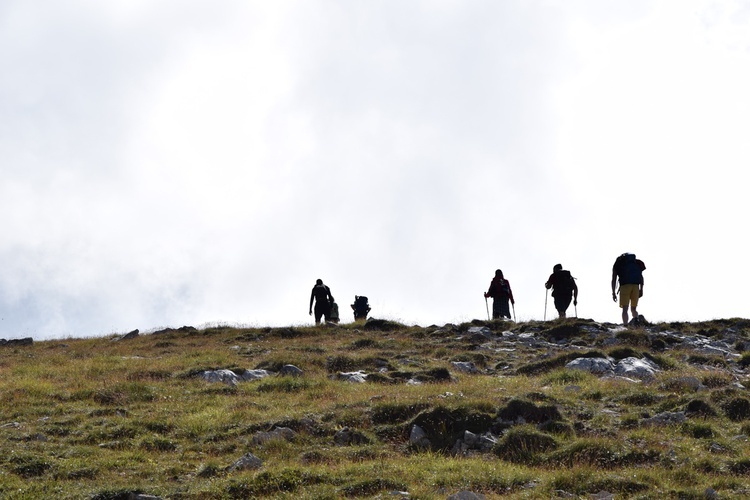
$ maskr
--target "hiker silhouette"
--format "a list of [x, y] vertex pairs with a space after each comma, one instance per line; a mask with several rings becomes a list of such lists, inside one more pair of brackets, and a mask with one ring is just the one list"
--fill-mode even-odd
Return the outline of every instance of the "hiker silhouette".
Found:
[[547, 290], [552, 289], [552, 296], [554, 299], [554, 304], [560, 318], [566, 318], [566, 312], [572, 300], [577, 307], [578, 289], [577, 284], [569, 271], [563, 269], [562, 264], [556, 264], [553, 268], [553, 272], [545, 284]]
[[504, 279], [503, 273], [499, 268], [495, 273], [490, 285], [488, 291], [484, 293], [484, 298], [493, 297], [493, 319], [497, 319], [503, 317], [510, 319], [512, 317], [510, 311], [509, 302], [514, 305], [515, 303], [510, 285], [508, 280]]
[[611, 282], [612, 296], [613, 301], [617, 302], [617, 297], [615, 289], [619, 279], [619, 293], [620, 295], [619, 304], [622, 309], [622, 320], [624, 325], [628, 325], [628, 306], [630, 306], [634, 324], [644, 321], [637, 311], [637, 307], [639, 300], [643, 295], [644, 282], [642, 273], [646, 268], [645, 264], [641, 260], [637, 259], [635, 254], [629, 253], [624, 253], [617, 257], [612, 269], [612, 278]]
[[326, 321], [328, 321], [331, 313], [331, 306], [334, 302], [334, 298], [332, 295], [329, 287], [325, 285], [321, 279], [317, 279], [315, 285], [312, 289], [309, 307], [309, 314], [313, 315], [313, 302], [315, 302], [315, 321], [316, 325], [320, 323], [321, 317], [324, 317]]

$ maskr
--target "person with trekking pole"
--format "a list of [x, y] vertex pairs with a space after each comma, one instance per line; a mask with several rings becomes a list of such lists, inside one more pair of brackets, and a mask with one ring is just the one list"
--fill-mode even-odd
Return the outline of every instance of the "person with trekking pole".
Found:
[[[547, 290], [551, 289], [555, 307], [561, 319], [566, 318], [566, 312], [572, 300], [575, 306], [577, 306], [578, 288], [573, 277], [569, 271], [563, 269], [562, 264], [557, 264], [553, 268], [553, 272], [544, 286]], [[545, 320], [546, 318], [546, 298], [545, 300]]]
[[493, 319], [505, 318], [512, 319], [509, 303], [513, 305], [513, 310], [515, 303], [510, 285], [508, 280], [504, 279], [503, 272], [499, 269], [495, 271], [495, 276], [492, 280], [488, 291], [484, 293], [484, 298], [493, 297], [493, 308], [492, 313]]

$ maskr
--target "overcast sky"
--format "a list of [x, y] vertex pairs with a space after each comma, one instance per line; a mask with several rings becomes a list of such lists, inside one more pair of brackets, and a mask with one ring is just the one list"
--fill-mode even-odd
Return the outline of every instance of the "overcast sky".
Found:
[[[488, 317], [483, 296], [496, 269], [502, 269], [514, 289], [517, 320], [543, 319], [546, 280], [557, 262], [579, 279], [578, 316], [617, 323], [621, 312], [610, 296], [611, 265], [619, 253], [633, 252], [646, 263], [644, 296], [638, 310], [652, 321], [690, 321], [749, 316], [747, 249], [747, 173], [750, 155], [750, 2], [738, 0], [517, 0], [247, 1], [130, 0], [90, 1], [1, 0], [0, 19], [0, 338], [54, 338], [92, 336], [186, 325], [301, 325], [313, 322], [307, 313], [311, 288], [318, 277], [330, 286], [347, 323], [355, 294], [369, 296], [373, 316], [426, 326]], [[550, 296], [546, 318], [556, 317]]]

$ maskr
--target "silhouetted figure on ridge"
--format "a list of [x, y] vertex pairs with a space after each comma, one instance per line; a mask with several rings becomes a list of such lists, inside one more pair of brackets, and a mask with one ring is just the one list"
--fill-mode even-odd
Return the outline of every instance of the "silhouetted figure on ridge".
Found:
[[320, 323], [321, 317], [325, 317], [326, 323], [329, 319], [331, 310], [331, 305], [335, 302], [328, 286], [324, 285], [322, 279], [317, 279], [316, 283], [312, 290], [310, 299], [309, 314], [313, 315], [313, 303], [315, 300], [315, 306], [314, 310], [315, 314], [315, 321], [316, 325]]
[[569, 271], [563, 269], [562, 264], [557, 264], [553, 267], [553, 271], [545, 285], [546, 289], [552, 289], [552, 295], [554, 299], [554, 304], [560, 318], [565, 318], [567, 309], [572, 301], [577, 305], [578, 289], [577, 284]]
[[510, 319], [512, 318], [510, 311], [509, 302], [515, 304], [511, 288], [508, 280], [504, 279], [503, 272], [499, 269], [495, 271], [495, 276], [492, 280], [488, 291], [484, 293], [485, 298], [493, 297], [493, 310], [492, 315], [494, 320], [502, 317]]

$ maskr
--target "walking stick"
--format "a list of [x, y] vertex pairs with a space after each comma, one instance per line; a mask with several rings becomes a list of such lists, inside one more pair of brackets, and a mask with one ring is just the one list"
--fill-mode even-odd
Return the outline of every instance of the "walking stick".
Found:
[[544, 316], [544, 321], [546, 321], [546, 316], [547, 302], [548, 294], [549, 290], [547, 289], [546, 288], [545, 299]]
[[513, 314], [513, 318], [514, 322], [516, 322], [516, 318], [515, 309], [514, 303], [512, 303]]
[[487, 311], [488, 321], [490, 321], [490, 315], [488, 305], [487, 297], [485, 295], [485, 299], [486, 307]]

